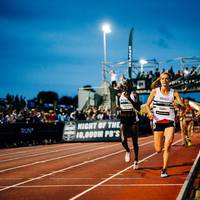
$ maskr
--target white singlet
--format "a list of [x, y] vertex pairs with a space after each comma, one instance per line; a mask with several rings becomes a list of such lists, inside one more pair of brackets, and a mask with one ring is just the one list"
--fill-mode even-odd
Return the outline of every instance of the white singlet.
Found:
[[154, 118], [153, 122], [155, 123], [162, 120], [167, 120], [174, 121], [175, 119], [175, 113], [174, 108], [172, 104], [174, 100], [174, 90], [172, 89], [171, 88], [168, 95], [163, 95], [161, 92], [160, 87], [159, 86], [157, 89], [156, 87], [156, 94], [153, 101], [153, 108]]

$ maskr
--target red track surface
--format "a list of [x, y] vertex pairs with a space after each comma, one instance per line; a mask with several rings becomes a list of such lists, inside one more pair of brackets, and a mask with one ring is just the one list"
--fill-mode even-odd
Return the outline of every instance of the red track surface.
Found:
[[33, 200], [53, 200], [57, 199], [61, 200], [72, 199], [102, 200], [103, 199], [109, 200], [143, 199], [147, 200], [164, 199], [171, 200], [176, 198], [185, 180], [200, 149], [200, 132], [198, 127], [193, 136], [193, 146], [185, 148], [181, 146], [180, 137], [180, 133], [175, 135], [174, 144], [171, 151], [171, 157], [168, 170], [169, 177], [165, 178], [160, 178], [160, 171], [162, 164], [162, 154], [156, 154], [153, 147], [153, 136], [139, 138], [140, 150], [140, 170], [132, 170], [132, 163], [124, 163], [124, 151], [120, 143], [70, 143], [19, 148], [5, 149], [0, 149], [0, 200], [20, 200], [24, 199]]

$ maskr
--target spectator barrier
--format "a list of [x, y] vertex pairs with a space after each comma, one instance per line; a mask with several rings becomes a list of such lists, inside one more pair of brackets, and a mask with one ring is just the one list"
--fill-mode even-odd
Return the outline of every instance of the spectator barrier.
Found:
[[[67, 142], [95, 142], [120, 141], [120, 120], [100, 120], [86, 121], [88, 120], [80, 121], [71, 121], [64, 123], [50, 123], [28, 124], [24, 123], [2, 124], [0, 126], [0, 147], [5, 147], [24, 146], [38, 144], [45, 144]], [[143, 117], [139, 126], [138, 134], [141, 135], [151, 134], [152, 133], [149, 122]]]
[[0, 146], [25, 146], [27, 145], [37, 143], [35, 144], [52, 143], [61, 142], [64, 124], [63, 123], [59, 123], [55, 124], [51, 123], [30, 124], [22, 123], [14, 123], [12, 124], [1, 124], [0, 127]]

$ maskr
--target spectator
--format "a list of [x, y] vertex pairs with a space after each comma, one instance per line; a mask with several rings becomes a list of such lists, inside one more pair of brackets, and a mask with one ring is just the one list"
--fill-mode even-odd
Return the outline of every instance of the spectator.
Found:
[[49, 113], [48, 122], [51, 123], [56, 121], [56, 116], [55, 111], [51, 110], [49, 110]]
[[188, 76], [190, 72], [189, 71], [187, 66], [183, 71], [183, 73], [184, 77]]
[[117, 75], [115, 71], [113, 70], [110, 71], [111, 79], [111, 84], [113, 88], [116, 88], [117, 86]]
[[146, 75], [144, 71], [143, 70], [140, 76], [140, 79], [145, 79], [146, 77]]
[[168, 71], [170, 74], [173, 81], [175, 75], [173, 69], [172, 65]]
[[141, 72], [138, 72], [136, 79], [140, 79], [141, 77]]
[[160, 73], [158, 68], [156, 68], [155, 73], [156, 78], [160, 77]]
[[182, 75], [182, 74], [180, 70], [178, 70], [175, 74], [174, 78], [175, 80], [183, 76]]
[[192, 68], [190, 72], [191, 75], [195, 75], [195, 73], [196, 67], [194, 66], [192, 66]]
[[153, 80], [154, 76], [152, 70], [150, 70], [147, 74], [147, 79], [152, 80]]
[[122, 74], [119, 80], [119, 86], [124, 84], [124, 83], [126, 80], [125, 76], [126, 75]]
[[66, 115], [62, 109], [60, 109], [58, 113], [57, 118], [58, 122], [63, 122], [67, 121]]

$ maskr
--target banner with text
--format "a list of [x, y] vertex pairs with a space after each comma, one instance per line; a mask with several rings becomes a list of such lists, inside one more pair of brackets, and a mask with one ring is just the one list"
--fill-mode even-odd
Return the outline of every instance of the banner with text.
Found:
[[63, 133], [63, 140], [67, 142], [71, 142], [92, 141], [120, 141], [120, 121], [118, 120], [105, 120], [99, 121], [76, 121], [66, 122], [64, 126]]

